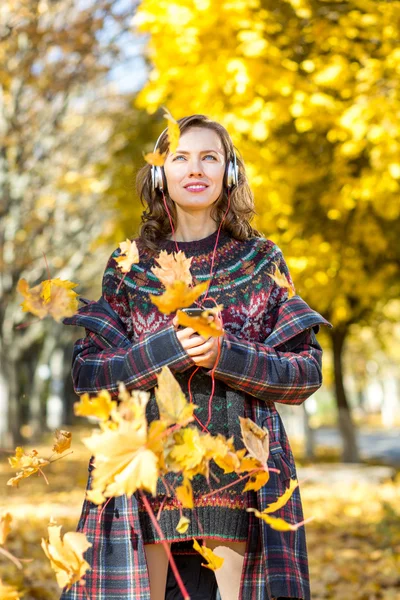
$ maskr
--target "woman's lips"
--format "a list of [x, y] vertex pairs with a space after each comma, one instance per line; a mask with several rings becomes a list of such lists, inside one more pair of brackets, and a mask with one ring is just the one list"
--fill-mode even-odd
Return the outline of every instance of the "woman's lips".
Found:
[[204, 191], [209, 186], [197, 184], [193, 184], [185, 187], [186, 190], [192, 193], [200, 193]]

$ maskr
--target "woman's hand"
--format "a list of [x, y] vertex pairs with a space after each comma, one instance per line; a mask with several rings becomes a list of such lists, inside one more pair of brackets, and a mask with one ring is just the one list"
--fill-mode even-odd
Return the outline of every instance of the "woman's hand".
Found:
[[[180, 342], [187, 353], [198, 366], [209, 368], [214, 368], [218, 354], [218, 339], [220, 345], [222, 336], [218, 337], [211, 336], [207, 339], [197, 333], [193, 328], [187, 327], [179, 329], [176, 315], [173, 320], [173, 323], [176, 329], [176, 334]], [[217, 317], [215, 317], [215, 324], [220, 327], [222, 327], [222, 321]], [[209, 321], [213, 321], [213, 316], [209, 315]]]

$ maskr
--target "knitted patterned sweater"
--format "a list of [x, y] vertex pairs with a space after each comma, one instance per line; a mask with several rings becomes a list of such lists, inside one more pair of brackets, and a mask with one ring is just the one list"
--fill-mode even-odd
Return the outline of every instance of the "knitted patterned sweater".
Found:
[[[118, 248], [110, 257], [103, 279], [103, 296], [119, 316], [132, 343], [131, 348], [111, 351], [105, 350], [102, 356], [78, 358], [74, 364], [76, 388], [79, 393], [107, 389], [116, 396], [119, 381], [124, 381], [129, 389], [145, 389], [151, 392], [147, 415], [150, 422], [159, 416], [154, 394], [158, 372], [164, 364], [168, 365], [189, 399], [188, 380], [196, 368], [190, 387], [198, 419], [205, 424], [211, 409], [211, 419], [208, 429], [213, 435], [220, 433], [227, 437], [234, 436], [235, 448], [242, 448], [238, 416], [244, 416], [244, 407], [240, 395], [231, 392], [237, 388], [272, 405], [275, 401], [299, 404], [321, 385], [321, 349], [311, 328], [303, 329], [279, 352], [263, 343], [273, 330], [279, 308], [287, 299], [287, 291], [276, 284], [269, 275], [277, 267], [291, 280], [286, 264], [278, 247], [272, 241], [259, 237], [240, 242], [221, 230], [216, 251], [213, 278], [207, 294], [224, 306], [222, 312], [225, 334], [221, 339], [221, 352], [215, 372], [215, 391], [209, 405], [212, 386], [211, 369], [197, 366], [180, 344], [171, 321], [174, 315], [163, 315], [149, 299], [149, 294], [162, 294], [164, 287], [150, 269], [156, 265], [154, 255], [141, 249], [139, 263], [133, 265], [130, 272], [124, 277], [114, 259], [119, 253]], [[171, 541], [189, 540], [194, 537], [244, 541], [247, 536], [246, 494], [242, 494], [243, 482], [204, 498], [205, 493], [224, 487], [236, 478], [235, 474], [226, 475], [215, 465], [208, 483], [202, 476], [195, 476], [193, 483], [195, 506], [193, 510], [184, 509], [183, 513], [192, 522], [184, 535], [175, 530], [181, 514], [181, 507], [170, 490], [181, 482], [171, 475], [158, 485], [156, 497], [147, 496], [155, 512], [162, 506], [160, 524], [166, 538]], [[215, 232], [203, 239], [189, 242], [178, 242], [178, 248], [192, 259], [191, 268], [194, 284], [209, 280], [211, 258], [217, 236]], [[145, 543], [158, 541], [158, 537], [138, 497], [140, 522]], [[165, 240], [159, 247], [171, 253], [177, 251], [174, 240]], [[216, 304], [207, 298], [203, 305], [211, 308]], [[83, 383], [90, 368], [90, 383], [85, 387]]]

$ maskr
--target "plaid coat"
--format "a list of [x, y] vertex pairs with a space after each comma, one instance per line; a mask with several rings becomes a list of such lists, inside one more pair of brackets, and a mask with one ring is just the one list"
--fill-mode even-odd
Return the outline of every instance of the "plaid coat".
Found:
[[[313, 310], [297, 295], [278, 306], [274, 328], [262, 344], [248, 341], [227, 333], [222, 338], [220, 358], [214, 376], [226, 382], [233, 394], [240, 394], [245, 407], [245, 414], [262, 427], [267, 427], [270, 435], [270, 456], [267, 464], [280, 470], [279, 475], [272, 472], [270, 480], [259, 492], [248, 492], [248, 505], [262, 510], [284, 492], [291, 478], [296, 478], [296, 467], [283, 424], [274, 403], [300, 404], [321, 386], [321, 349], [314, 335], [322, 324], [332, 327], [323, 317]], [[75, 342], [73, 358], [73, 376], [75, 391], [79, 394], [107, 388], [114, 397], [118, 392], [118, 381], [124, 381], [128, 388], [149, 390], [157, 384], [157, 374], [163, 365], [168, 365], [171, 371], [183, 371], [195, 364], [185, 351], [176, 336], [172, 323], [163, 326], [156, 333], [144, 334], [135, 345], [128, 338], [122, 322], [107, 302], [102, 298], [97, 302], [88, 302], [72, 317], [64, 320], [65, 324], [83, 326], [87, 336]], [[121, 496], [110, 500], [103, 509], [85, 500], [78, 526], [92, 544], [85, 557], [91, 566], [85, 577], [89, 600], [150, 600], [149, 580], [135, 497]], [[304, 526], [289, 532], [275, 531], [249, 512], [249, 529], [241, 583], [240, 600], [269, 600], [281, 596], [310, 600], [308, 561]], [[304, 520], [298, 487], [288, 503], [273, 515], [294, 523]], [[75, 584], [70, 591], [62, 593], [61, 600], [84, 600], [88, 597], [80, 584]], [[90, 462], [88, 487], [93, 466]]]

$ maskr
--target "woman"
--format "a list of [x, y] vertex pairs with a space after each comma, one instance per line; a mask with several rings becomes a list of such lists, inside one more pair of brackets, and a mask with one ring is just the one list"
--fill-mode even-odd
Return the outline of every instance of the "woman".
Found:
[[[185, 535], [175, 531], [180, 515], [179, 504], [170, 489], [176, 482], [159, 483], [156, 497], [147, 496], [155, 512], [161, 508], [159, 523], [173, 550], [185, 551], [193, 537], [202, 540], [226, 561], [215, 573], [221, 600], [269, 600], [279, 598], [310, 598], [307, 556], [304, 527], [288, 532], [274, 531], [245, 508], [265, 508], [286, 490], [291, 478], [297, 477], [293, 456], [275, 403], [300, 404], [321, 386], [321, 349], [315, 336], [320, 324], [331, 325], [296, 295], [288, 299], [288, 291], [272, 278], [277, 268], [292, 282], [280, 249], [249, 225], [255, 209], [242, 160], [237, 156], [227, 130], [201, 114], [179, 119], [180, 133], [179, 148], [171, 154], [166, 131], [160, 136], [158, 148], [167, 153], [163, 169], [145, 165], [136, 178], [141, 199], [147, 205], [137, 243], [141, 257], [124, 279], [115, 262], [119, 250], [112, 254], [104, 274], [102, 299], [87, 304], [65, 323], [85, 326], [87, 335], [74, 348], [73, 377], [77, 394], [107, 389], [116, 397], [120, 380], [130, 389], [149, 390], [148, 421], [158, 417], [153, 388], [161, 367], [167, 364], [187, 395], [191, 375], [190, 389], [196, 406], [196, 423], [202, 430], [234, 437], [236, 448], [242, 447], [238, 416], [247, 416], [270, 432], [270, 455], [268, 463], [279, 470], [259, 492], [243, 492], [243, 482], [219, 492], [233, 478], [216, 469], [211, 484], [214, 494], [205, 496], [210, 489], [200, 476], [194, 478], [195, 509], [183, 511], [192, 521]], [[93, 545], [86, 555], [92, 569], [86, 577], [88, 596], [94, 599], [164, 600], [166, 593], [168, 563], [163, 547], [138, 496], [113, 498], [103, 509], [85, 501], [78, 530], [84, 531]], [[149, 298], [149, 294], [161, 294], [164, 289], [152, 271], [161, 249], [171, 253], [181, 250], [192, 259], [190, 270], [196, 282], [210, 281], [208, 289], [195, 305], [210, 308], [220, 303], [224, 306], [217, 320], [224, 330], [223, 336], [206, 339], [189, 327], [179, 327], [175, 316], [161, 314]], [[275, 514], [294, 524], [304, 519], [298, 487], [287, 504]], [[202, 583], [192, 581], [189, 573], [190, 598], [213, 598], [201, 590]], [[77, 585], [63, 599], [84, 599], [83, 591]], [[211, 395], [212, 377], [216, 387]]]

